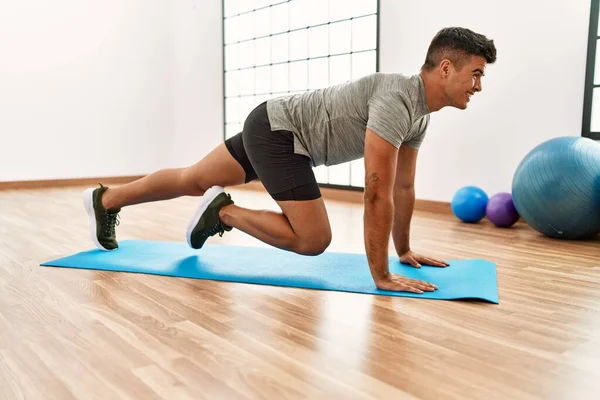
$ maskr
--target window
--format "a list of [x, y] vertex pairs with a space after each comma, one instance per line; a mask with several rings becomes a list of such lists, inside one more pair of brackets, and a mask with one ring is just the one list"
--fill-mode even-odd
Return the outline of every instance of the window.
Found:
[[[224, 0], [223, 6], [224, 72], [224, 105], [225, 115], [224, 138], [229, 138], [241, 131], [245, 117], [255, 106], [272, 97], [318, 89], [360, 77], [378, 71], [378, 0]], [[364, 188], [364, 165], [361, 159], [340, 165], [314, 168], [317, 181], [324, 186], [340, 186], [346, 188]]]
[[597, 57], [597, 50], [600, 39], [599, 20], [600, 5], [600, 0], [591, 0], [591, 11], [589, 29], [588, 49], [586, 73], [582, 135], [593, 139], [600, 140], [600, 57]]

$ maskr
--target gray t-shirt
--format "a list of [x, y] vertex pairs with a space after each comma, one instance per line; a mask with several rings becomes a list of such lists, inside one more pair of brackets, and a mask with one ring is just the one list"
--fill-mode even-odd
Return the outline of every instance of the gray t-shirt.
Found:
[[403, 143], [414, 148], [419, 148], [422, 142], [429, 124], [429, 110], [426, 102], [423, 81], [419, 75], [408, 76], [386, 73], [374, 73], [365, 77], [329, 87], [299, 94], [278, 97], [267, 100], [267, 110], [272, 131], [285, 130], [294, 132], [294, 152], [310, 157], [313, 166], [326, 165], [335, 165], [364, 157], [364, 144], [367, 127], [397, 148]]

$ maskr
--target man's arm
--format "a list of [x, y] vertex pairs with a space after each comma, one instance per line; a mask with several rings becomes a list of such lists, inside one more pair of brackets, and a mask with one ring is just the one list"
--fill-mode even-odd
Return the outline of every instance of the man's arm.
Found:
[[445, 267], [450, 265], [445, 261], [413, 253], [410, 246], [410, 224], [414, 209], [415, 199], [415, 193], [414, 184], [418, 150], [403, 144], [399, 148], [397, 161], [393, 196], [394, 200], [394, 216], [392, 234], [396, 250], [401, 262], [417, 267], [421, 267], [421, 264], [440, 267]]
[[414, 208], [415, 198], [415, 194], [414, 183], [418, 150], [405, 145], [401, 145], [398, 152], [393, 196], [394, 200], [394, 217], [392, 234], [395, 247], [399, 257], [410, 250], [410, 224]]
[[407, 278], [397, 274], [390, 273], [388, 262], [388, 251], [390, 234], [394, 217], [393, 191], [396, 172], [396, 163], [398, 151], [395, 147], [367, 128], [365, 143], [365, 170], [366, 176], [364, 201], [365, 205], [364, 220], [364, 239], [368, 262], [372, 276], [377, 288], [384, 290], [399, 291], [407, 291], [417, 293], [436, 290], [437, 286], [427, 282]]
[[389, 278], [388, 255], [388, 249], [394, 211], [393, 198], [393, 191], [396, 169], [396, 163], [398, 150], [392, 145], [367, 128], [365, 140], [365, 152], [364, 156], [365, 164], [364, 221], [364, 235], [365, 247], [371, 273], [376, 284]]

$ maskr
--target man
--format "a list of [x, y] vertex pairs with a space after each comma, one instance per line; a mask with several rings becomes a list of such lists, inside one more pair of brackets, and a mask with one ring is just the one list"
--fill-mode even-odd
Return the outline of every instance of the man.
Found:
[[[496, 49], [492, 40], [465, 28], [446, 28], [437, 33], [430, 45], [420, 73], [413, 76], [377, 73], [342, 84], [314, 91], [271, 99], [255, 108], [246, 119], [243, 131], [221, 144], [199, 162], [186, 168], [160, 170], [131, 183], [115, 188], [101, 187], [84, 191], [84, 202], [90, 218], [93, 242], [103, 250], [117, 249], [115, 230], [118, 213], [122, 207], [145, 202], [164, 200], [186, 195], [203, 197], [187, 229], [187, 241], [192, 248], [200, 249], [208, 237], [236, 228], [272, 246], [305, 255], [319, 255], [330, 245], [331, 231], [326, 210], [312, 168], [319, 165], [333, 165], [364, 157], [365, 168], [364, 215], [364, 242], [370, 270], [375, 284], [379, 289], [420, 293], [437, 289], [436, 285], [390, 273], [388, 266], [388, 245], [391, 232], [400, 261], [418, 267], [422, 264], [441, 267], [448, 266], [446, 262], [414, 253], [409, 246], [409, 228], [415, 199], [414, 184], [417, 154], [428, 127], [430, 114], [447, 106], [466, 109], [472, 95], [482, 90], [481, 81], [487, 64], [496, 61]], [[223, 188], [259, 179], [283, 212], [247, 209], [236, 205]]]

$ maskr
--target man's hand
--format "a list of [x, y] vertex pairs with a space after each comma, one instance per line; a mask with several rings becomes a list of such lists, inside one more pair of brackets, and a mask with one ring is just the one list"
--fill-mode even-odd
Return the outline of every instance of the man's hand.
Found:
[[425, 291], [432, 292], [439, 288], [438, 287], [430, 283], [418, 280], [411, 279], [395, 273], [391, 273], [388, 277], [375, 282], [378, 289], [392, 291], [403, 291], [421, 294]]
[[450, 265], [447, 262], [424, 256], [417, 254], [410, 250], [400, 255], [400, 261], [401, 263], [410, 265], [414, 267], [419, 268], [423, 265], [438, 267], [446, 267]]

